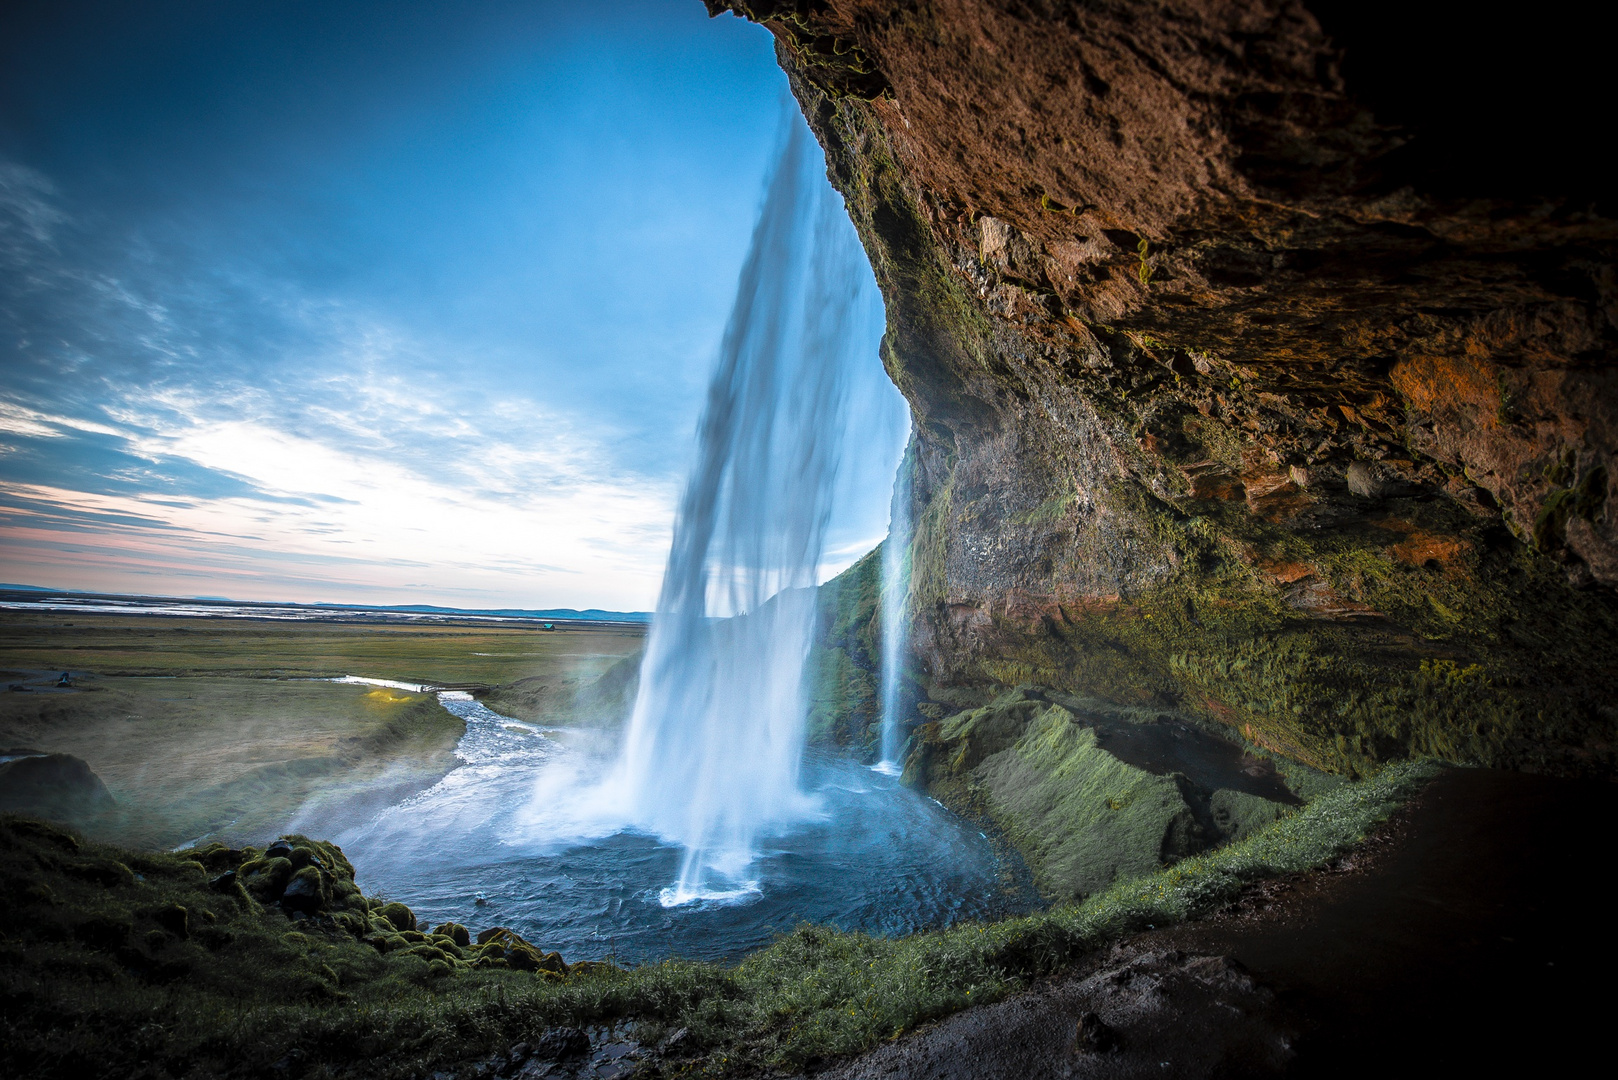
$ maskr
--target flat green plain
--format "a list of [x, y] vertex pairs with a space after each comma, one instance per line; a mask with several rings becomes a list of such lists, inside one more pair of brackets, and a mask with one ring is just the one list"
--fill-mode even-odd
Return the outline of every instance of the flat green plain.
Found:
[[[503, 684], [526, 679], [565, 700], [642, 644], [640, 628], [547, 631], [506, 625], [418, 626], [27, 612], [0, 615], [0, 681], [28, 686], [24, 691], [0, 691], [0, 750], [24, 748], [79, 757], [103, 780], [118, 808], [73, 822], [89, 835], [136, 847], [171, 847], [204, 837], [234, 843], [262, 841], [291, 828], [327, 836], [435, 782], [458, 763], [453, 751], [465, 725], [428, 694], [318, 680], [350, 675], [415, 683]], [[71, 690], [50, 685], [63, 670], [73, 673]]]
[[100, 675], [230, 675], [260, 678], [358, 676], [413, 682], [502, 684], [539, 676], [594, 678], [622, 656], [641, 647], [643, 627], [544, 630], [524, 624], [476, 624], [461, 626], [289, 621], [142, 615], [99, 615], [10, 612], [0, 615], [0, 669], [56, 671], [88, 670]]

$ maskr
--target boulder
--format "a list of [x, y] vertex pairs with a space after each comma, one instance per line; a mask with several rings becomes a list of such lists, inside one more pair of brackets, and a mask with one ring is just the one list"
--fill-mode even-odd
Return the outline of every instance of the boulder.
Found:
[[291, 862], [287, 858], [266, 856], [244, 862], [237, 870], [238, 879], [252, 897], [262, 903], [272, 903], [278, 901], [294, 873]]
[[328, 879], [317, 866], [309, 865], [295, 872], [280, 897], [280, 904], [284, 909], [312, 913], [322, 910], [330, 904], [331, 892]]
[[102, 782], [85, 761], [72, 755], [25, 750], [8, 750], [0, 753], [0, 812], [26, 814], [54, 820], [78, 821], [107, 811], [115, 807], [115, 801]]
[[432, 933], [436, 936], [440, 935], [448, 937], [459, 947], [465, 948], [471, 945], [470, 933], [466, 927], [457, 923], [447, 922], [434, 929]]
[[533, 1046], [532, 1052], [534, 1057], [549, 1061], [558, 1061], [588, 1053], [592, 1045], [587, 1034], [579, 1029], [566, 1027], [548, 1029]]
[[397, 902], [391, 902], [382, 906], [377, 913], [399, 932], [414, 931], [416, 927], [416, 920], [412, 911], [404, 904]]
[[480, 932], [476, 941], [483, 949], [482, 955], [486, 958], [504, 960], [508, 966], [521, 971], [547, 972], [557, 976], [566, 976], [570, 969], [558, 952], [544, 952], [529, 943], [507, 928], [497, 927]]

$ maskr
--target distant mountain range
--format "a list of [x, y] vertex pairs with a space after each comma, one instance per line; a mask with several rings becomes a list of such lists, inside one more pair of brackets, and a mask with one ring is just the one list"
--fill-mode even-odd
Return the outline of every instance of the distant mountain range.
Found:
[[406, 605], [374, 606], [322, 602], [313, 604], [293, 606], [368, 611], [548, 619], [563, 619], [601, 621], [648, 622], [652, 619], [652, 612], [619, 612], [600, 609], [465, 609], [428, 605]]
[[651, 622], [652, 612], [622, 612], [599, 609], [466, 609], [433, 605], [371, 605], [324, 602], [309, 603], [230, 600], [222, 597], [169, 597], [79, 592], [17, 583], [0, 583], [0, 593], [25, 593], [79, 602], [107, 601], [140, 605], [229, 605], [236, 608], [296, 609], [310, 611], [342, 611], [386, 614], [513, 618], [544, 620], [644, 623]]

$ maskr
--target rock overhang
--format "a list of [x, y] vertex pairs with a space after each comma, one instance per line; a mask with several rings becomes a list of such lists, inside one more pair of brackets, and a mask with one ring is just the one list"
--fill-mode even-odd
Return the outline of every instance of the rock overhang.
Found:
[[[1262, 3], [833, 2], [722, 4], [766, 25], [869, 252], [889, 309], [883, 360], [917, 416], [912, 597], [920, 666], [934, 683], [1044, 684], [1182, 709], [1325, 768], [1354, 772], [1406, 753], [1610, 775], [1615, 718], [1604, 700], [1618, 650], [1618, 514], [1609, 513], [1618, 440], [1618, 375], [1614, 369], [1618, 228], [1580, 151], [1482, 172], [1491, 151], [1456, 140], [1478, 126], [1459, 87], [1508, 118], [1545, 106], [1544, 130], [1496, 133], [1497, 157], [1569, 129], [1557, 88], [1535, 78], [1557, 61], [1524, 52], [1525, 103], [1500, 88], [1510, 73], [1470, 71], [1435, 22], [1376, 5]], [[1448, 35], [1478, 56], [1496, 55], [1510, 28], [1471, 24]], [[1379, 45], [1377, 26], [1398, 25], [1407, 41]], [[1426, 67], [1383, 63], [1428, 47]]]

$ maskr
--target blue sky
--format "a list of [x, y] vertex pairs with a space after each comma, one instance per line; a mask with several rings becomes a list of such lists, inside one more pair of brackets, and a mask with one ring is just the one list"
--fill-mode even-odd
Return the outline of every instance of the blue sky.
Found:
[[[111, 591], [265, 599], [647, 608], [653, 603], [703, 394], [760, 199], [787, 92], [765, 31], [732, 17], [710, 20], [698, 0], [592, 5], [541, 3], [321, 3], [200, 0], [135, 4], [51, 3], [0, 17], [0, 582]], [[828, 572], [879, 540], [904, 419], [897, 396], [883, 380], [874, 342], [859, 405], [870, 421], [833, 530]]]

